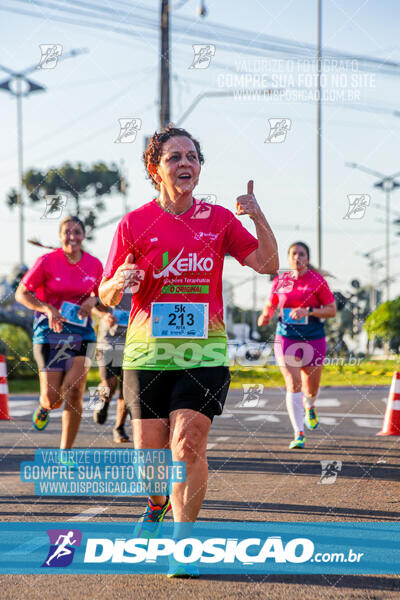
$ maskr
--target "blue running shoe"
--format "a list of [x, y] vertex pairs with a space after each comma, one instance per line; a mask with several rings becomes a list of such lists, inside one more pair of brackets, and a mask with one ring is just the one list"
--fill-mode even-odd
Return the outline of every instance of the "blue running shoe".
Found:
[[295, 439], [289, 444], [289, 449], [303, 449], [305, 445], [306, 439], [303, 432], [299, 432], [299, 433]]
[[184, 579], [199, 578], [199, 570], [197, 566], [192, 563], [181, 563], [177, 562], [174, 558], [169, 558], [169, 570], [167, 574], [167, 578], [180, 578]]
[[313, 406], [310, 408], [305, 407], [305, 424], [308, 429], [312, 430], [317, 428], [319, 423], [319, 420], [315, 406]]
[[163, 520], [165, 515], [171, 508], [171, 502], [169, 496], [167, 496], [165, 504], [162, 506], [153, 504], [149, 497], [148, 500], [148, 504], [146, 510], [140, 518], [135, 528], [134, 533], [134, 538], [144, 538], [148, 539], [157, 537]]

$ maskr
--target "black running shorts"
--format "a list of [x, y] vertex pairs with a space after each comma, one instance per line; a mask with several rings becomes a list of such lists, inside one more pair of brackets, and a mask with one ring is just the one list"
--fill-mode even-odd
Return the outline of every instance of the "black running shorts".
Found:
[[191, 409], [206, 415], [212, 421], [213, 417], [222, 413], [230, 382], [230, 372], [228, 367], [220, 366], [216, 367], [202, 367], [183, 370], [123, 370], [123, 390], [125, 403], [133, 419], [143, 419], [168, 418], [171, 412], [178, 409]]
[[67, 344], [63, 342], [55, 343], [33, 343], [33, 355], [40, 371], [52, 371], [65, 372], [71, 369], [75, 357], [82, 356], [93, 359], [95, 348], [95, 343], [90, 341], [79, 341], [68, 342]]

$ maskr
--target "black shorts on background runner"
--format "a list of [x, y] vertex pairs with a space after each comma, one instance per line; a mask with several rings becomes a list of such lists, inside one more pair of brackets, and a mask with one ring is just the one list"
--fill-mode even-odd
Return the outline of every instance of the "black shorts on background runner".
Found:
[[214, 416], [222, 414], [230, 383], [230, 372], [228, 367], [220, 366], [216, 367], [202, 367], [183, 370], [123, 370], [123, 392], [126, 406], [130, 413], [132, 419], [145, 419], [168, 418], [171, 412], [178, 409], [191, 409], [206, 415], [212, 421]]
[[72, 368], [74, 357], [83, 356], [91, 360], [93, 359], [95, 350], [95, 343], [91, 341], [76, 340], [66, 343], [65, 342], [39, 343], [33, 343], [33, 355], [40, 371], [50, 371], [66, 372]]

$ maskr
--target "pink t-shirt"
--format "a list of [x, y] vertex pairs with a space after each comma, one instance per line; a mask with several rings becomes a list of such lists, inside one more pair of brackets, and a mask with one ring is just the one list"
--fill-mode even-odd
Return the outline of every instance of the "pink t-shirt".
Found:
[[269, 299], [272, 306], [280, 308], [280, 318], [277, 329], [277, 334], [294, 339], [317, 339], [325, 336], [323, 323], [317, 318], [310, 316], [306, 325], [300, 325], [284, 323], [282, 319], [282, 309], [287, 308], [308, 307], [319, 308], [335, 301], [335, 298], [323, 276], [312, 269], [308, 269], [304, 275], [295, 279], [290, 271], [281, 274], [274, 279]]
[[22, 282], [28, 290], [34, 292], [38, 299], [60, 309], [62, 302], [66, 301], [81, 305], [93, 292], [98, 296], [98, 287], [102, 277], [103, 268], [101, 262], [95, 257], [84, 251], [81, 260], [77, 263], [71, 264], [66, 257], [63, 250], [59, 248], [38, 258], [32, 268], [24, 275]]
[[326, 281], [322, 275], [315, 271], [308, 269], [302, 277], [295, 279], [290, 271], [279, 275], [274, 279], [270, 295], [270, 301], [273, 306], [279, 306], [280, 308], [311, 307], [317, 308], [334, 302], [334, 297]]
[[[123, 367], [127, 369], [178, 369], [211, 365], [218, 366], [227, 362], [225, 326], [223, 320], [222, 274], [225, 255], [230, 254], [242, 264], [246, 257], [258, 247], [258, 242], [243, 226], [239, 220], [227, 209], [195, 200], [192, 208], [182, 215], [173, 215], [162, 210], [155, 199], [125, 216], [119, 224], [113, 240], [103, 276], [110, 279], [129, 254], [133, 254], [135, 263], [145, 273], [138, 291], [132, 294], [132, 305], [127, 333]], [[209, 304], [209, 319], [208, 340], [195, 339], [196, 349], [206, 346], [211, 342], [219, 342], [221, 347], [220, 359], [214, 359], [218, 352], [202, 351], [198, 360], [192, 360], [185, 366], [183, 347], [187, 349], [188, 339], [168, 339], [167, 345], [160, 346], [160, 340], [151, 336], [150, 312], [152, 302], [200, 302]]]

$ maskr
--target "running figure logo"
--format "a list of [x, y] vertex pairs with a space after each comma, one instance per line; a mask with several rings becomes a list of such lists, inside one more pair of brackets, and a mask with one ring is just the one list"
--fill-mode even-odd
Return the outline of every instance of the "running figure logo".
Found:
[[65, 340], [61, 340], [57, 343], [56, 348], [57, 352], [47, 365], [46, 370], [54, 363], [61, 360], [68, 360], [71, 355], [67, 352], [74, 349], [74, 345], [73, 341], [75, 336], [71, 335]]
[[110, 394], [110, 388], [106, 386], [99, 386], [97, 387], [91, 386], [87, 389], [89, 390], [89, 395], [88, 408], [92, 408], [95, 410], [100, 410], [103, 405], [104, 398], [109, 398]]
[[238, 406], [243, 407], [247, 407], [251, 408], [256, 407], [259, 405], [260, 396], [263, 394], [264, 388], [264, 384], [242, 384], [243, 392], [243, 398]]
[[215, 54], [216, 49], [215, 45], [211, 44], [205, 45], [193, 44], [194, 56], [192, 64], [189, 67], [189, 69], [206, 69], [210, 65], [211, 59]]
[[58, 58], [62, 54], [63, 46], [59, 44], [40, 44], [41, 56], [40, 61], [36, 68], [39, 69], [53, 69], [57, 66]]
[[319, 484], [333, 484], [336, 480], [338, 474], [342, 468], [342, 461], [331, 461], [321, 460], [321, 468], [322, 470], [319, 482]]
[[293, 289], [295, 279], [293, 273], [285, 271], [278, 273], [278, 280], [277, 285], [275, 289], [275, 293], [290, 293]]
[[351, 194], [347, 196], [349, 203], [348, 211], [347, 212], [343, 219], [361, 219], [365, 216], [366, 209], [370, 204], [370, 196], [367, 194]]
[[45, 195], [46, 204], [45, 211], [41, 218], [42, 219], [59, 219], [67, 203], [67, 196], [64, 194], [60, 194], [56, 195]]
[[142, 120], [138, 118], [119, 118], [120, 131], [117, 138], [114, 143], [131, 143], [135, 141], [138, 132], [142, 126]]
[[198, 200], [195, 207], [194, 211], [190, 219], [206, 219], [210, 217], [212, 209], [210, 205], [215, 205], [217, 197], [213, 194], [209, 194], [207, 195], [202, 195], [201, 197], [197, 196], [196, 200]]
[[269, 134], [266, 139], [264, 143], [281, 143], [285, 141], [288, 132], [291, 128], [291, 119], [286, 118], [282, 118], [278, 119], [268, 119], [270, 130]]
[[80, 546], [82, 537], [82, 532], [79, 530], [63, 530], [55, 529], [47, 531], [50, 541], [50, 546], [47, 558], [41, 566], [44, 567], [54, 567], [56, 568], [65, 567], [71, 564], [74, 556], [75, 548]]

